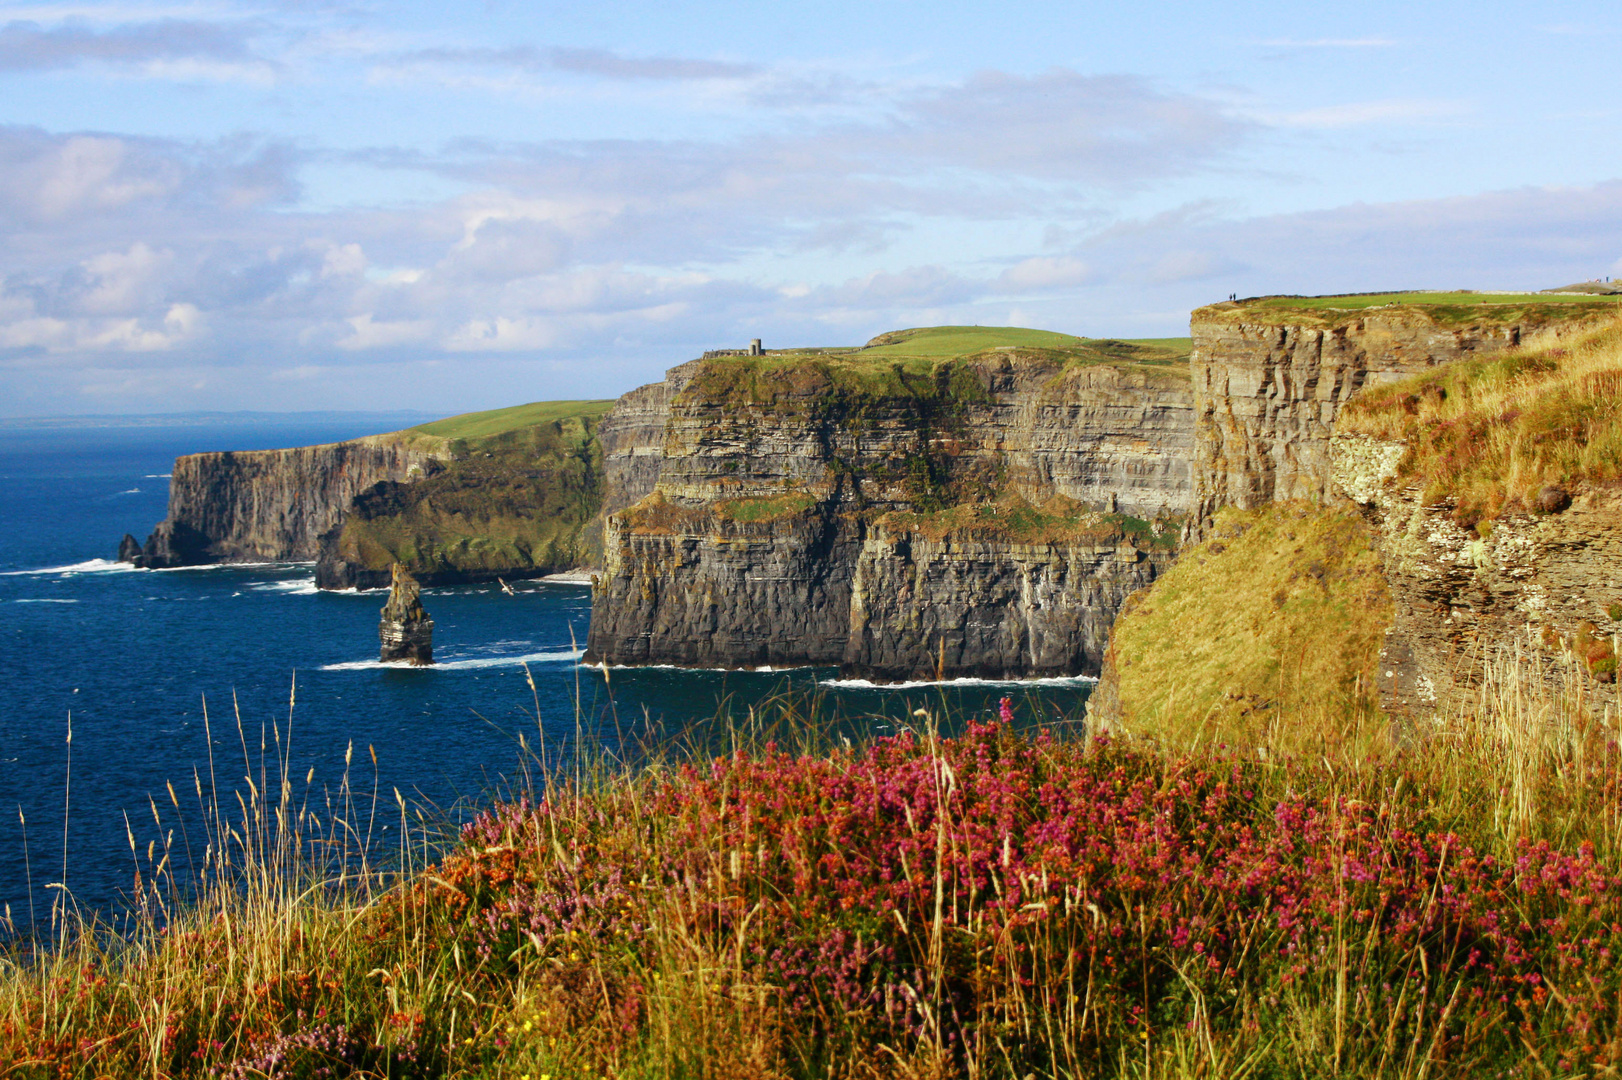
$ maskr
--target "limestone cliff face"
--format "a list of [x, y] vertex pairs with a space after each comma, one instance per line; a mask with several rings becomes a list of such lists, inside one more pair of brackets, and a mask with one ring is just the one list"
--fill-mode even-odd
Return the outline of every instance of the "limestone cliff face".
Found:
[[620, 397], [597, 425], [597, 438], [602, 451], [605, 497], [603, 511], [605, 515], [635, 504], [652, 492], [659, 477], [671, 402], [684, 389], [701, 361], [695, 361], [669, 370], [665, 380], [635, 389]]
[[935, 678], [937, 673], [996, 678], [1098, 674], [1115, 613], [1130, 594], [1150, 584], [1172, 561], [1172, 550], [1137, 545], [1120, 533], [1042, 542], [1023, 542], [991, 537], [936, 537], [880, 524], [868, 532], [859, 554], [852, 588], [849, 636], [841, 663], [846, 674], [885, 677]]
[[1196, 431], [1193, 445], [1194, 511], [1196, 530], [1220, 507], [1256, 508], [1276, 500], [1323, 498], [1329, 492], [1329, 440], [1337, 414], [1347, 400], [1367, 385], [1389, 381], [1465, 356], [1514, 346], [1540, 323], [1524, 322], [1444, 324], [1421, 308], [1375, 308], [1344, 319], [1302, 318], [1281, 311], [1279, 321], [1267, 322], [1256, 309], [1221, 303], [1195, 311], [1191, 322], [1194, 347], [1191, 363]]
[[1451, 503], [1425, 504], [1420, 490], [1397, 475], [1405, 446], [1358, 435], [1337, 435], [1330, 447], [1334, 490], [1357, 505], [1373, 529], [1395, 610], [1379, 661], [1378, 684], [1383, 707], [1403, 715], [1456, 706], [1471, 697], [1495, 648], [1516, 646], [1557, 664], [1574, 628], [1587, 621], [1603, 639], [1622, 632], [1622, 586], [1616, 571], [1622, 564], [1622, 497], [1612, 490], [1582, 493], [1562, 512], [1551, 514], [1510, 514], [1495, 520], [1482, 536], [1473, 535], [1454, 522]]
[[1096, 671], [1110, 619], [1124, 595], [1149, 581], [1170, 558], [1170, 540], [1149, 536], [1147, 521], [1181, 519], [1190, 491], [1191, 398], [1180, 373], [1129, 365], [1076, 364], [1012, 350], [920, 371], [880, 365], [854, 372], [814, 361], [768, 364], [703, 361], [683, 366], [637, 401], [640, 448], [653, 446], [653, 411], [661, 401], [668, 413], [658, 453], [619, 454], [619, 475], [653, 485], [645, 499], [606, 517], [604, 570], [595, 594], [588, 657], [616, 664], [670, 663], [696, 666], [839, 665], [850, 673], [894, 680], [919, 676], [1072, 674]]
[[344, 442], [282, 450], [199, 453], [177, 458], [173, 470], [167, 514], [134, 560], [139, 566], [164, 567], [230, 562], [316, 559], [321, 534], [334, 526], [357, 495], [380, 482], [410, 480], [438, 467], [440, 456], [430, 441], [377, 436]]

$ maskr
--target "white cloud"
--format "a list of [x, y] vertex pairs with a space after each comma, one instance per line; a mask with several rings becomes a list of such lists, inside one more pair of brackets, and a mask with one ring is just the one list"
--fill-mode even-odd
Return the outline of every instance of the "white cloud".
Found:
[[1000, 285], [1007, 290], [1038, 290], [1071, 287], [1085, 284], [1095, 279], [1096, 273], [1088, 264], [1074, 257], [1039, 256], [1027, 259], [1004, 271], [998, 279]]
[[432, 336], [434, 325], [432, 320], [402, 320], [390, 322], [375, 322], [371, 312], [346, 320], [352, 332], [339, 338], [336, 343], [340, 348], [350, 351], [370, 350], [426, 341]]
[[1415, 123], [1455, 118], [1471, 111], [1466, 104], [1457, 101], [1400, 99], [1345, 103], [1302, 110], [1264, 114], [1263, 118], [1270, 123], [1284, 127], [1330, 129], [1378, 124]]

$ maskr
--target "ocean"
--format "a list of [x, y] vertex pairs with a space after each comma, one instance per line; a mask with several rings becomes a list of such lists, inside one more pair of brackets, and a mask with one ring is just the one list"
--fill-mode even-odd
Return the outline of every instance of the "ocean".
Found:
[[[324, 414], [233, 422], [219, 417], [164, 423], [0, 424], [0, 628], [9, 644], [0, 667], [0, 901], [18, 927], [45, 923], [54, 898], [114, 918], [126, 903], [137, 863], [131, 849], [162, 841], [148, 799], [164, 804], [165, 828], [172, 827], [171, 784], [186, 807], [213, 773], [225, 801], [266, 763], [319, 794], [338, 785], [349, 756], [352, 783], [393, 806], [395, 793], [437, 821], [452, 821], [534, 777], [538, 747], [558, 763], [584, 742], [629, 761], [649, 747], [705, 746], [755, 705], [770, 724], [789, 700], [846, 736], [893, 732], [922, 707], [964, 718], [987, 714], [1006, 694], [1024, 723], [1072, 724], [1080, 717], [1089, 685], [1080, 679], [1031, 684], [965, 683], [882, 688], [840, 681], [831, 669], [739, 673], [658, 668], [597, 671], [578, 662], [591, 615], [588, 586], [516, 581], [513, 596], [492, 585], [426, 589], [422, 600], [435, 622], [435, 668], [413, 669], [377, 664], [377, 622], [385, 593], [318, 593], [308, 564], [268, 564], [148, 571], [113, 562], [119, 538], [128, 531], [142, 540], [165, 513], [168, 474], [175, 456], [196, 451], [306, 446], [390, 429], [377, 416]], [[387, 839], [389, 814], [380, 814], [377, 836]]]

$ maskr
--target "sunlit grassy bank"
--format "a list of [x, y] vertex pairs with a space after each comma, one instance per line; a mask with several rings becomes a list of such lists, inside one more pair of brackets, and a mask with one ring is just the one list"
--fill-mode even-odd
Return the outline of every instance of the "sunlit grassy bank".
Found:
[[[1611, 1075], [1622, 1052], [1622, 793], [1612, 717], [1592, 714], [1581, 692], [1528, 679], [1509, 655], [1498, 659], [1476, 708], [1398, 751], [1378, 740], [1312, 752], [1021, 734], [989, 715], [956, 738], [937, 738], [926, 715], [899, 737], [799, 753], [762, 743], [718, 758], [554, 776], [550, 788], [494, 806], [463, 827], [448, 850], [389, 792], [371, 826], [369, 790], [313, 805], [261, 773], [240, 800], [209, 797], [206, 782], [152, 809], [169, 841], [131, 851], [144, 876], [137, 921], [122, 935], [68, 922], [48, 949], [14, 948], [0, 968], [0, 1076], [930, 1077]], [[390, 873], [343, 856], [384, 819], [402, 836]], [[180, 803], [201, 802], [207, 835], [177, 829]], [[176, 906], [170, 882], [201, 880], [203, 896]]]

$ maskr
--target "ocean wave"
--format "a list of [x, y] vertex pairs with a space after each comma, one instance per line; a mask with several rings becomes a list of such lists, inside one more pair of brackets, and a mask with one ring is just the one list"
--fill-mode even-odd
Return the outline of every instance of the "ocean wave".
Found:
[[1069, 677], [1047, 677], [1028, 679], [994, 679], [967, 677], [941, 680], [923, 680], [892, 683], [878, 683], [864, 679], [841, 679], [819, 680], [818, 686], [835, 689], [870, 690], [886, 691], [938, 687], [1006, 686], [1017, 687], [1090, 685], [1097, 682], [1098, 678], [1089, 676], [1073, 676]]
[[133, 488], [114, 493], [116, 495], [138, 494], [142, 492], [140, 488]]
[[172, 473], [168, 474], [143, 474], [143, 478], [158, 478], [167, 479], [172, 478]]
[[25, 598], [13, 600], [16, 603], [36, 603], [59, 604], [76, 604], [80, 602], [78, 599], [54, 598]]
[[259, 592], [276, 592], [294, 595], [314, 595], [319, 592], [313, 578], [302, 578], [282, 581], [253, 582], [248, 584], [249, 589]]
[[419, 667], [403, 662], [393, 662], [385, 663], [379, 660], [354, 661], [323, 665], [317, 670], [328, 671], [384, 670], [389, 669], [418, 670], [467, 670], [506, 667], [516, 667], [522, 664], [562, 663], [579, 660], [584, 651], [562, 650], [516, 656], [472, 658], [437, 662], [430, 667]]
[[131, 564], [112, 560], [97, 558], [78, 563], [60, 566], [2, 572], [0, 576], [15, 576], [93, 573], [134, 571], [139, 569]]

